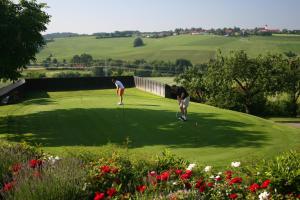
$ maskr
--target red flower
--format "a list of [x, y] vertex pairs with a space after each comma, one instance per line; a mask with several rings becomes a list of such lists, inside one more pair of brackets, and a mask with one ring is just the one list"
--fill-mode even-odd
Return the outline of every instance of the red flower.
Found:
[[231, 185], [237, 183], [241, 183], [242, 182], [242, 178], [238, 177], [234, 177], [236, 178], [231, 179], [229, 183]]
[[102, 172], [103, 173], [110, 173], [111, 170], [110, 167], [105, 165], [106, 166], [101, 166], [100, 168]]
[[187, 183], [183, 183], [185, 184], [185, 188], [187, 189], [191, 189], [192, 187], [192, 186], [189, 182], [185, 182]]
[[208, 187], [213, 187], [214, 185], [214, 183], [210, 182], [208, 183], [207, 184]]
[[147, 186], [143, 185], [139, 185], [141, 186], [137, 186], [136, 189], [141, 193], [143, 193], [147, 188]]
[[255, 183], [253, 184], [249, 187], [250, 192], [251, 191], [252, 192], [257, 192], [255, 191], [261, 187], [256, 183]]
[[161, 175], [157, 175], [156, 178], [156, 180], [161, 180]]
[[16, 173], [22, 168], [22, 164], [19, 163], [12, 166], [12, 171]]
[[114, 174], [118, 173], [119, 169], [117, 168], [113, 168], [112, 167], [111, 172]]
[[192, 171], [190, 170], [186, 170], [186, 172], [185, 173], [190, 175], [191, 176], [192, 175]]
[[190, 170], [186, 170], [185, 174], [183, 174], [179, 177], [183, 180], [189, 179], [192, 175], [192, 171]]
[[94, 200], [103, 200], [105, 198], [105, 194], [104, 193], [96, 192], [94, 198]]
[[215, 178], [215, 181], [221, 181], [222, 179], [222, 177], [218, 176]]
[[203, 179], [201, 179], [197, 181], [195, 187], [196, 188], [200, 188], [201, 185], [203, 181], [201, 180]]
[[41, 166], [43, 161], [41, 160], [35, 159], [33, 159], [29, 161], [29, 166], [32, 168], [36, 168], [37, 166]]
[[205, 184], [204, 184], [200, 186], [199, 190], [201, 193], [204, 192], [206, 187]]
[[157, 175], [155, 171], [152, 171], [148, 174], [153, 177]]
[[271, 182], [268, 178], [267, 180], [266, 180], [262, 183], [261, 188], [267, 188]]
[[169, 172], [163, 172], [161, 175], [161, 180], [163, 181], [167, 181], [168, 180], [170, 176]]
[[235, 193], [231, 194], [229, 196], [230, 199], [235, 199], [239, 196]]
[[108, 196], [113, 197], [117, 192], [115, 188], [109, 188], [107, 191]]
[[13, 187], [15, 183], [16, 182], [8, 182], [10, 183], [5, 183], [3, 188], [2, 191], [6, 192], [11, 190]]
[[232, 176], [233, 172], [229, 170], [227, 171], [225, 171], [226, 179], [228, 180], [232, 178]]
[[178, 176], [182, 174], [182, 170], [178, 169], [176, 171], [175, 169], [175, 174], [178, 175]]

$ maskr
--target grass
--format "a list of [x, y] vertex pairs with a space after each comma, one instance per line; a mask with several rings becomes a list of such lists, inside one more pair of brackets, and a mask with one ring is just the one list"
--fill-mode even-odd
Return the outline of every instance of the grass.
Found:
[[0, 81], [0, 88], [2, 88], [12, 83], [11, 81], [5, 81], [5, 82], [1, 80]]
[[282, 126], [270, 121], [249, 115], [195, 103], [191, 103], [189, 110], [189, 120], [185, 122], [177, 121], [176, 114], [178, 108], [175, 100], [161, 98], [135, 89], [126, 89], [125, 107], [115, 105], [117, 101], [114, 90], [101, 90], [33, 93], [28, 96], [25, 102], [14, 105], [2, 106], [0, 112], [0, 138], [13, 142], [26, 141], [32, 144], [38, 144], [45, 150], [56, 154], [63, 155], [68, 152], [78, 153], [88, 151], [95, 153], [111, 152], [115, 150], [126, 151], [122, 146], [130, 140], [128, 153], [137, 158], [147, 158], [155, 155], [167, 148], [177, 155], [185, 158], [193, 162], [199, 162], [219, 166], [227, 165], [229, 162], [237, 160], [241, 161], [253, 159], [269, 158], [291, 148], [299, 148], [300, 141], [299, 129]]
[[288, 51], [293, 51], [300, 55], [300, 36], [287, 36], [283, 35], [270, 37], [256, 36], [244, 38], [238, 37], [228, 37], [209, 35], [181, 35], [158, 39], [144, 38], [143, 39], [146, 45], [142, 47], [136, 48], [133, 47], [133, 42], [134, 38], [121, 38], [99, 39], [95, 39], [95, 37], [87, 36], [54, 39], [55, 41], [47, 44], [47, 45], [37, 56], [39, 63], [51, 54], [60, 61], [64, 59], [69, 60], [76, 54], [88, 53], [92, 55], [94, 59], [105, 59], [110, 58], [128, 60], [140, 59], [153, 60], [168, 60], [173, 61], [179, 58], [185, 58], [190, 60], [194, 63], [201, 63], [206, 62], [216, 54], [216, 50], [220, 49], [224, 52], [227, 53], [232, 50], [246, 50], [250, 56], [255, 56], [259, 54], [265, 54], [269, 52], [282, 53]]
[[148, 79], [156, 81], [161, 83], [170, 85], [170, 86], [178, 84], [174, 81], [174, 78], [176, 77], [147, 77]]

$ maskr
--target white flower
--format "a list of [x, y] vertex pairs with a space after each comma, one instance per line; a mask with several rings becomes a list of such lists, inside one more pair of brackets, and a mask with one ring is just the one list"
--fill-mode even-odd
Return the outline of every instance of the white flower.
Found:
[[218, 172], [218, 175], [221, 175], [222, 173], [223, 172]]
[[177, 182], [173, 182], [173, 185], [177, 185]]
[[218, 175], [214, 178], [217, 182], [219, 180], [220, 176]]
[[195, 164], [190, 164], [186, 170], [188, 170], [192, 171], [192, 169], [197, 165]]
[[213, 166], [206, 166], [204, 169], [205, 172], [207, 172], [211, 171], [212, 167]]
[[265, 191], [259, 195], [259, 200], [267, 200], [270, 194], [267, 192]]
[[233, 167], [239, 167], [241, 163], [239, 162], [232, 162], [231, 165]]
[[54, 156], [49, 156], [48, 159], [51, 164], [55, 164], [57, 161], [61, 159], [62, 158], [57, 157], [59, 156], [53, 157]]
[[209, 178], [214, 179], [215, 178], [212, 174]]
[[53, 159], [57, 160], [60, 160], [60, 157], [57, 156]]

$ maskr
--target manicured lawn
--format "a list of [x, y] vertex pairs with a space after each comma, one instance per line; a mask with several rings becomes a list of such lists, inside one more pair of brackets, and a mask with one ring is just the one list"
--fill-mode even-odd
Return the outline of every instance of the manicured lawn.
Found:
[[181, 36], [176, 36], [158, 39], [143, 38], [145, 46], [137, 48], [133, 47], [134, 38], [121, 38], [97, 39], [92, 36], [87, 36], [64, 38], [55, 39], [55, 41], [48, 43], [46, 47], [37, 55], [38, 62], [40, 62], [50, 55], [62, 62], [63, 59], [70, 60], [74, 55], [78, 54], [87, 53], [92, 55], [94, 59], [106, 59], [110, 58], [128, 60], [142, 59], [151, 60], [156, 60], [175, 61], [176, 59], [183, 58], [191, 60], [194, 63], [201, 63], [206, 62], [215, 56], [217, 50], [221, 49], [225, 54], [233, 50], [245, 50], [251, 56], [255, 56], [259, 54], [264, 54], [271, 52], [282, 53], [288, 51], [293, 51], [298, 54], [300, 54], [300, 36], [284, 36], [286, 35], [268, 37], [256, 36], [244, 38], [238, 37], [229, 37], [209, 35], [179, 35]]
[[39, 145], [47, 151], [62, 155], [69, 151], [75, 153], [86, 151], [97, 153], [116, 150], [125, 151], [124, 146], [126, 138], [130, 138], [129, 149], [129, 154], [138, 158], [148, 158], [157, 154], [167, 148], [174, 153], [191, 161], [220, 166], [236, 160], [242, 161], [257, 158], [268, 158], [291, 148], [299, 148], [300, 140], [299, 129], [278, 125], [271, 121], [240, 113], [221, 109], [201, 104], [191, 103], [189, 111], [189, 119], [186, 123], [176, 120], [177, 104], [175, 100], [166, 99], [142, 92], [136, 89], [126, 89], [125, 106], [118, 106], [114, 90], [101, 90], [33, 93], [28, 96], [28, 100], [19, 104], [0, 107], [0, 138], [15, 142], [24, 141]]

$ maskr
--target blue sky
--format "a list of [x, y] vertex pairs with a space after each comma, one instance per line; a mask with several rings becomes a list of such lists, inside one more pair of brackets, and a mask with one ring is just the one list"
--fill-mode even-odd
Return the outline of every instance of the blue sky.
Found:
[[46, 33], [59, 32], [72, 32], [83, 33], [106, 32], [112, 32], [116, 30], [132, 30], [149, 31], [172, 30], [178, 27], [186, 28], [195, 27], [210, 28], [229, 27], [238, 26], [244, 28], [260, 27], [267, 24], [272, 28], [279, 28], [300, 29], [300, 0], [38, 0], [38, 2], [45, 2], [50, 7], [46, 10], [52, 17]]

